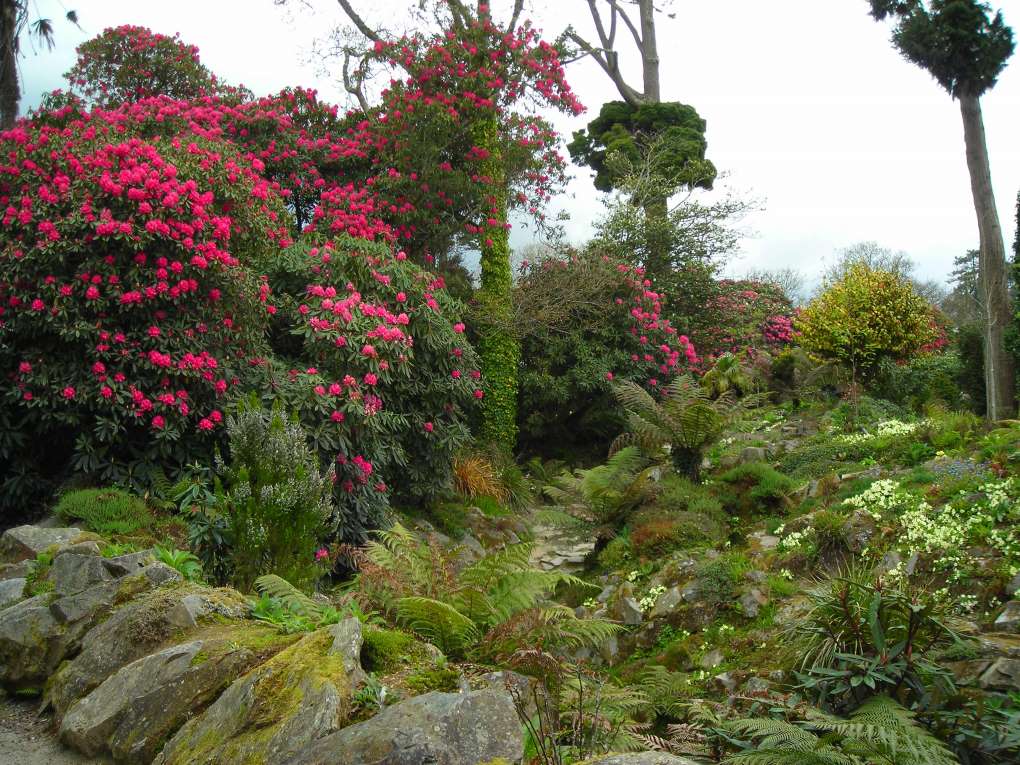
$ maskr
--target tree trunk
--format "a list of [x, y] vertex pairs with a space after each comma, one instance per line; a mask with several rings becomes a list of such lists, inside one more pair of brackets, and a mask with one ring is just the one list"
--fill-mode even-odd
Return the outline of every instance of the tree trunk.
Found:
[[663, 283], [672, 271], [672, 267], [668, 237], [666, 230], [668, 226], [668, 201], [662, 197], [655, 197], [642, 200], [642, 206], [645, 217], [645, 237], [646, 257], [643, 265], [648, 276]]
[[993, 421], [1011, 417], [1014, 411], [1015, 385], [1013, 359], [1005, 348], [1004, 335], [1013, 319], [1007, 283], [1007, 271], [1004, 242], [994, 197], [982, 114], [979, 97], [975, 95], [959, 95], [964, 131], [967, 162], [980, 235], [979, 268], [979, 288], [984, 304], [984, 363], [986, 387], [987, 417]]
[[661, 98], [659, 70], [659, 61], [655, 29], [653, 0], [639, 0], [640, 25], [642, 42], [641, 47], [643, 83], [643, 95], [642, 102], [647, 103], [659, 103]]
[[17, 67], [17, 40], [16, 31], [18, 12], [16, 0], [0, 0], [0, 129], [7, 129], [13, 126], [17, 117], [20, 98]]

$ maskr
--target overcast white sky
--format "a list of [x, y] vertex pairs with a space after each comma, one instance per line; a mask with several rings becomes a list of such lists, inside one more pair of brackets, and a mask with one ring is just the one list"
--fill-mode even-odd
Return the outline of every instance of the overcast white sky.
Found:
[[[956, 254], [977, 246], [978, 239], [963, 148], [959, 107], [927, 74], [901, 59], [889, 44], [889, 30], [870, 19], [865, 0], [673, 0], [674, 19], [660, 18], [658, 29], [664, 99], [693, 104], [708, 122], [709, 157], [727, 175], [730, 188], [766, 199], [766, 208], [746, 222], [756, 233], [729, 269], [734, 275], [750, 268], [796, 267], [812, 281], [837, 249], [865, 239], [912, 254], [925, 278], [945, 279]], [[36, 104], [42, 93], [63, 86], [61, 74], [73, 64], [74, 46], [108, 26], [130, 23], [181, 36], [199, 47], [205, 64], [224, 79], [266, 94], [294, 84], [316, 87], [325, 98], [344, 103], [340, 87], [308, 61], [311, 40], [342, 19], [332, 0], [315, 0], [317, 13], [307, 12], [294, 0], [289, 12], [263, 0], [33, 0], [41, 15], [60, 19], [65, 7], [77, 9], [83, 31], [57, 21], [58, 46], [53, 52], [29, 50], [22, 62], [26, 109]], [[1008, 248], [1015, 233], [1015, 203], [1020, 184], [1020, 54], [983, 101], [993, 180]], [[597, 65], [584, 61], [568, 68], [569, 80], [591, 113], [578, 118], [555, 117], [564, 136], [584, 125], [604, 101], [619, 98]], [[584, 239], [602, 204], [584, 169], [577, 169], [561, 205], [572, 214], [567, 233], [576, 241]], [[581, 32], [591, 31], [585, 0], [530, 0], [531, 18], [553, 38], [571, 20]], [[410, 0], [354, 0], [370, 19], [398, 20]], [[1020, 35], [1020, 0], [991, 1]], [[513, 235], [518, 245], [529, 240], [528, 231]], [[497, 15], [502, 0], [492, 0]]]

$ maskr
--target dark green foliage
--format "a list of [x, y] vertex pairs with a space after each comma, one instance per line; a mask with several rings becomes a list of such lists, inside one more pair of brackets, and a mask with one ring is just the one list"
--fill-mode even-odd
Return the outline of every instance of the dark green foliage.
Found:
[[154, 518], [145, 503], [139, 498], [120, 489], [110, 487], [76, 490], [65, 493], [58, 502], [53, 511], [67, 524], [81, 522], [90, 529], [100, 534], [109, 535], [120, 535], [131, 534], [145, 529], [152, 525]]
[[742, 556], [735, 554], [728, 554], [701, 563], [696, 570], [696, 585], [699, 599], [716, 606], [722, 606], [732, 604], [738, 583], [749, 567], [747, 560]]
[[221, 466], [224, 488], [217, 500], [217, 506], [224, 515], [230, 530], [232, 578], [243, 589], [247, 589], [260, 575], [274, 573], [299, 586], [308, 586], [322, 573], [314, 557], [331, 524], [342, 527], [332, 503], [332, 472], [320, 473], [317, 457], [308, 444], [304, 431], [298, 422], [286, 419], [279, 404], [267, 411], [255, 398], [240, 405], [237, 412], [226, 419], [231, 453], [229, 462]]
[[767, 718], [742, 719], [729, 722], [723, 726], [745, 750], [722, 761], [728, 765], [854, 765], [860, 763], [884, 763], [888, 765], [957, 765], [957, 760], [945, 745], [917, 722], [914, 713], [887, 696], [874, 696], [851, 713], [848, 720], [829, 716], [811, 715], [808, 720], [794, 724], [781, 719]]
[[804, 691], [820, 705], [838, 711], [852, 710], [875, 694], [891, 694], [903, 703], [924, 709], [932, 705], [933, 693], [941, 694], [952, 689], [951, 675], [932, 661], [933, 653], [958, 640], [956, 634], [947, 627], [946, 607], [924, 591], [884, 582], [864, 570], [852, 569], [823, 583], [811, 593], [812, 607], [806, 618], [791, 628], [796, 641], [793, 649], [803, 672], [800, 677]]
[[734, 511], [744, 515], [755, 513], [765, 513], [785, 505], [796, 486], [794, 481], [765, 462], [749, 462], [730, 469], [719, 477], [720, 481], [731, 486], [733, 491], [726, 493], [725, 503]]
[[961, 403], [961, 394], [959, 379], [963, 371], [963, 363], [959, 352], [948, 351], [944, 353], [924, 354], [913, 358], [902, 364], [886, 360], [880, 363], [875, 377], [868, 386], [872, 395], [891, 401], [919, 412], [932, 403], [939, 403], [957, 409]]
[[647, 460], [636, 447], [627, 447], [615, 453], [606, 463], [587, 470], [579, 469], [571, 473], [566, 471], [543, 489], [546, 495], [564, 508], [580, 508], [585, 516], [584, 520], [600, 525], [618, 526], [624, 523], [629, 515], [646, 497], [649, 489]]
[[657, 145], [655, 174], [669, 178], [683, 176], [695, 162], [699, 170], [697, 178], [691, 185], [710, 189], [716, 175], [715, 167], [704, 159], [707, 146], [705, 135], [706, 124], [694, 107], [676, 102], [651, 103], [634, 106], [622, 101], [611, 101], [603, 104], [598, 116], [588, 124], [587, 130], [576, 131], [568, 149], [574, 162], [590, 166], [595, 171], [594, 186], [601, 191], [612, 191], [621, 180], [610, 161], [615, 153], [635, 164], [642, 162], [653, 142]]
[[980, 96], [994, 85], [1015, 47], [1012, 31], [1005, 23], [1000, 11], [991, 16], [991, 6], [979, 0], [932, 0], [928, 4], [917, 0], [871, 0], [872, 14], [878, 21], [892, 15], [898, 23], [892, 36], [894, 44], [906, 59], [929, 72], [948, 93], [955, 97], [963, 95]]

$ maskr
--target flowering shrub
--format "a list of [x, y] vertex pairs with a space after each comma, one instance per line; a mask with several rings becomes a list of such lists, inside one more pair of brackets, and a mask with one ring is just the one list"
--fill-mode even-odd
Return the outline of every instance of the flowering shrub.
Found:
[[265, 182], [227, 147], [201, 140], [154, 139], [148, 143], [125, 135], [99, 116], [62, 128], [25, 121], [0, 136], [5, 150], [0, 176], [3, 235], [0, 246], [0, 368], [8, 384], [4, 386], [3, 461], [33, 463], [39, 456], [34, 444], [46, 450], [40, 463], [54, 468], [72, 458], [76, 468], [115, 481], [124, 480], [139, 460], [175, 465], [208, 448], [220, 427], [226, 394], [249, 379], [250, 362], [263, 354], [269, 287], [246, 264], [265, 260], [285, 241], [284, 210]]
[[348, 496], [340, 505], [350, 511], [344, 523], [344, 538], [359, 538], [377, 523], [391, 485], [402, 498], [427, 499], [450, 485], [453, 455], [469, 440], [468, 417], [481, 394], [477, 356], [466, 339], [458, 302], [446, 295], [441, 279], [411, 263], [401, 251], [394, 255], [388, 246], [340, 236], [336, 239], [306, 240], [290, 248], [269, 277], [280, 293], [281, 308], [276, 317], [278, 354], [299, 357], [304, 367], [286, 371], [286, 382], [273, 384], [284, 391], [288, 405], [300, 412], [319, 451], [335, 455], [339, 491]]
[[216, 91], [217, 80], [199, 60], [198, 49], [181, 41], [178, 35], [169, 37], [139, 26], [123, 25], [116, 28], [108, 28], [98, 36], [80, 45], [77, 50], [78, 58], [73, 68], [65, 75], [76, 94], [80, 94], [88, 103], [101, 106], [110, 106], [155, 95], [164, 95], [174, 98], [193, 98]]
[[715, 295], [709, 298], [701, 315], [693, 317], [691, 333], [696, 345], [710, 360], [726, 352], [737, 354], [748, 353], [753, 354], [760, 350], [780, 349], [794, 342], [797, 334], [793, 325], [795, 312], [790, 302], [776, 285], [762, 282], [742, 280], [722, 280], [717, 282]]
[[523, 363], [519, 401], [521, 441], [525, 448], [542, 454], [563, 453], [604, 443], [622, 430], [624, 419], [612, 396], [613, 381], [635, 381], [650, 391], [664, 390], [675, 376], [700, 362], [693, 344], [662, 317], [664, 300], [641, 270], [596, 254], [582, 253], [565, 259], [553, 258], [523, 264], [515, 292], [515, 323], [522, 333]]
[[286, 419], [278, 403], [266, 411], [255, 396], [254, 402], [243, 402], [236, 413], [228, 417], [226, 427], [229, 437], [229, 463], [218, 460], [217, 468], [223, 479], [225, 490], [217, 499], [217, 505], [225, 515], [231, 534], [231, 557], [232, 579], [246, 591], [258, 576], [272, 572], [303, 587], [312, 584], [318, 571], [316, 552], [334, 514], [331, 494], [336, 477], [332, 469], [320, 473], [317, 455], [309, 448], [301, 424]]

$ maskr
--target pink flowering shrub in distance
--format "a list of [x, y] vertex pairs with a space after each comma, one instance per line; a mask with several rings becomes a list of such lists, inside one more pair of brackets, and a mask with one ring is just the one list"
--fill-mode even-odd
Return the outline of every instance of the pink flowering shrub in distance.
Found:
[[787, 346], [796, 341], [796, 333], [793, 326], [794, 308], [779, 287], [768, 283], [744, 280], [720, 280], [717, 284], [716, 293], [706, 304], [702, 315], [693, 318], [692, 337], [700, 352], [710, 361], [724, 353], [753, 356], [760, 351], [770, 352]]
[[50, 466], [72, 457], [75, 468], [109, 480], [126, 480], [139, 460], [173, 464], [205, 451], [215, 439], [229, 393], [250, 378], [251, 362], [264, 354], [269, 286], [247, 264], [265, 260], [287, 240], [286, 211], [261, 178], [227, 146], [199, 138], [141, 141], [98, 117], [61, 128], [24, 121], [0, 136], [0, 217], [0, 368], [4, 377], [0, 457], [8, 466], [8, 480], [17, 480], [20, 469], [10, 464], [37, 460]]
[[612, 381], [632, 380], [652, 392], [664, 389], [675, 375], [698, 367], [700, 360], [693, 344], [662, 316], [665, 300], [641, 270], [594, 252], [571, 253], [565, 258], [552, 257], [522, 266], [515, 292], [515, 319], [522, 332], [523, 362], [519, 400], [521, 441], [526, 451], [549, 456], [584, 456], [583, 451], [604, 444], [623, 429], [624, 418], [612, 394]]

